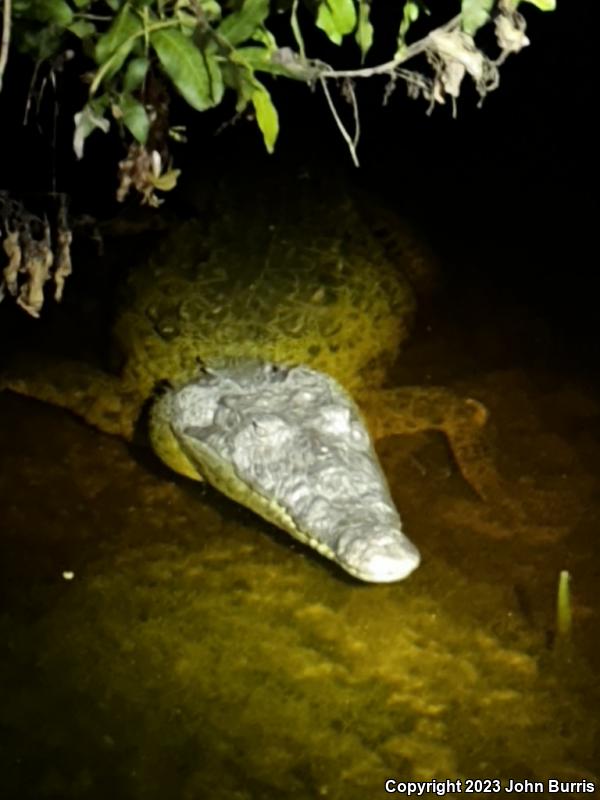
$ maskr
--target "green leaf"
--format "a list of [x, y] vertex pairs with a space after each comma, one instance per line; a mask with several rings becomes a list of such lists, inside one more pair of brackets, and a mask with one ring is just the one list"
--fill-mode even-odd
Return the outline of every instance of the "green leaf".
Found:
[[356, 25], [357, 20], [354, 0], [321, 0], [316, 21], [317, 27], [324, 31], [332, 42], [338, 45], [341, 44], [343, 36], [353, 31]]
[[25, 53], [33, 57], [36, 61], [51, 58], [59, 52], [63, 46], [63, 31], [57, 25], [46, 25], [40, 30], [24, 30], [15, 43], [20, 52]]
[[269, 153], [273, 152], [279, 129], [279, 124], [277, 111], [273, 104], [269, 93], [265, 87], [257, 81], [255, 81], [255, 89], [251, 97], [252, 102], [255, 110], [257, 122], [262, 133], [266, 148]]
[[82, 19], [78, 19], [68, 26], [68, 30], [80, 39], [85, 40], [95, 35], [96, 29], [94, 25], [86, 20]]
[[142, 25], [141, 21], [138, 16], [133, 13], [131, 9], [130, 3], [126, 3], [121, 10], [106, 33], [98, 39], [96, 46], [95, 53], [96, 60], [98, 64], [102, 64], [126, 43], [130, 46], [127, 48], [123, 48], [123, 60], [114, 72], [119, 69], [124, 60], [127, 56], [133, 44], [133, 38], [128, 44], [128, 40], [137, 32], [141, 29]]
[[134, 91], [140, 87], [144, 80], [149, 66], [149, 60], [145, 57], [140, 57], [129, 60], [123, 81], [123, 84], [125, 91], [130, 92]]
[[523, 0], [524, 2], [528, 2], [532, 4], [542, 11], [554, 11], [556, 8], [556, 0]]
[[204, 12], [209, 22], [213, 22], [221, 18], [222, 12], [221, 8], [219, 4], [216, 0], [200, 0], [200, 6]]
[[217, 33], [228, 40], [228, 42], [234, 46], [252, 37], [256, 30], [265, 20], [269, 12], [269, 0], [245, 0], [241, 9], [229, 14], [221, 23], [217, 29]]
[[150, 125], [148, 115], [143, 105], [137, 100], [129, 94], [125, 94], [120, 97], [119, 108], [122, 114], [122, 121], [138, 142], [145, 144], [147, 140]]
[[65, 0], [36, 0], [31, 5], [31, 9], [27, 16], [31, 16], [32, 18], [41, 22], [53, 22], [63, 27], [68, 26], [73, 20], [73, 11]]
[[191, 13], [181, 9], [179, 9], [176, 16], [180, 26], [183, 29], [187, 28], [189, 31], [189, 35], [192, 35], [193, 31], [198, 27], [198, 20], [197, 16]]
[[236, 109], [237, 114], [243, 112], [252, 98], [252, 95], [256, 88], [256, 81], [252, 72], [246, 68], [242, 69], [236, 69], [234, 73], [230, 72], [229, 65], [224, 71], [227, 84], [237, 92]]
[[489, 20], [491, 10], [494, 4], [494, 0], [462, 0], [461, 7], [461, 20], [462, 30], [469, 35], [474, 36], [477, 31]]
[[358, 24], [355, 35], [356, 40], [361, 50], [361, 60], [364, 62], [366, 56], [372, 45], [374, 32], [372, 23], [370, 21], [370, 4], [369, 0], [359, 0], [359, 5]]
[[172, 169], [162, 175], [150, 177], [152, 185], [158, 190], [163, 191], [170, 191], [176, 186], [181, 170], [177, 169]]
[[299, 76], [295, 74], [283, 64], [273, 60], [270, 51], [263, 47], [248, 46], [236, 49], [230, 56], [230, 64], [237, 68], [238, 64], [244, 67], [250, 68], [251, 71], [258, 71], [281, 76], [298, 79]]
[[150, 40], [165, 72], [183, 97], [194, 109], [202, 111], [218, 104], [222, 99], [224, 88], [223, 80], [220, 68], [213, 54], [207, 52], [201, 53], [197, 46], [187, 37], [175, 28], [152, 32]]
[[267, 29], [263, 26], [261, 26], [253, 33], [251, 41], [263, 44], [270, 52], [277, 50], [278, 45], [275, 36]]
[[135, 43], [135, 38], [129, 38], [107, 59], [96, 74], [89, 93], [94, 96], [100, 82], [107, 81], [120, 71], [123, 64], [129, 55]]
[[399, 29], [397, 40], [397, 50], [395, 56], [396, 58], [400, 56], [406, 45], [405, 39], [408, 31], [413, 22], [417, 20], [420, 14], [420, 6], [418, 0], [406, 0], [404, 5], [402, 18]]
[[269, 50], [262, 46], [257, 46], [250, 45], [234, 49], [230, 54], [229, 59], [231, 63], [243, 65], [249, 64], [253, 67], [266, 65], [270, 63], [271, 59], [271, 54]]

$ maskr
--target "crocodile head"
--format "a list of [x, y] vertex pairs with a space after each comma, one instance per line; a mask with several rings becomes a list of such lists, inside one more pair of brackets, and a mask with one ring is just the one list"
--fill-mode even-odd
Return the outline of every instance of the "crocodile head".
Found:
[[280, 367], [268, 362], [240, 362], [226, 364], [204, 371], [196, 380], [165, 391], [154, 405], [151, 415], [151, 437], [156, 451], [166, 463], [188, 476], [204, 478], [218, 489], [329, 558], [358, 579], [371, 582], [390, 582], [404, 579], [419, 565], [419, 553], [402, 531], [402, 525], [367, 430], [351, 397], [330, 377], [306, 367]]

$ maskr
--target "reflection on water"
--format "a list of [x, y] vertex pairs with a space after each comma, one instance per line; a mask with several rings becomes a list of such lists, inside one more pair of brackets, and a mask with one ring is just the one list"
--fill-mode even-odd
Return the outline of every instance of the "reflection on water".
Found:
[[[442, 383], [483, 401], [492, 411], [494, 453], [504, 474], [526, 495], [548, 500], [531, 507], [531, 524], [516, 533], [503, 529], [463, 482], [442, 438], [430, 433], [384, 440], [379, 450], [408, 533], [423, 552], [423, 565], [408, 581], [392, 586], [361, 586], [243, 510], [160, 469], [148, 455], [86, 428], [67, 414], [15, 396], [0, 396], [1, 587], [0, 648], [2, 792], [17, 798], [233, 798], [237, 800], [322, 797], [351, 800], [383, 796], [384, 779], [485, 778], [593, 780], [600, 759], [597, 625], [600, 611], [594, 593], [599, 567], [594, 545], [599, 511], [600, 401], [590, 388], [545, 359], [516, 361], [498, 356], [516, 330], [537, 342], [529, 321], [516, 313], [505, 326], [481, 312], [476, 338], [464, 309], [459, 318], [441, 313], [419, 332], [398, 366], [398, 381]], [[561, 568], [573, 574], [574, 631], [570, 648], [556, 648], [554, 640], [556, 587]]]

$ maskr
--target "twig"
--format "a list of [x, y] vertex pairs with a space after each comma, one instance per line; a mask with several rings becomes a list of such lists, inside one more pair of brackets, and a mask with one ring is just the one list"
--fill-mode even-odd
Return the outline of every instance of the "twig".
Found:
[[76, 19], [79, 19], [95, 21], [110, 22], [114, 21], [114, 16], [110, 15], [105, 15], [91, 14], [83, 12], [79, 13], [76, 13], [72, 16]]
[[2, 90], [3, 78], [8, 58], [11, 34], [11, 15], [12, 9], [11, 4], [11, 0], [3, 0], [3, 20], [2, 37], [0, 43], [0, 93]]
[[356, 151], [356, 143], [350, 136], [338, 114], [332, 99], [327, 85], [322, 74], [319, 79], [333, 117], [349, 149], [354, 165], [358, 167], [359, 163]]
[[[325, 63], [317, 61], [312, 61], [308, 64], [315, 71], [334, 119], [349, 149], [352, 160], [355, 166], [359, 166], [357, 151], [360, 135], [360, 121], [358, 107], [352, 80], [356, 78], [367, 78], [377, 75], [389, 74], [392, 78], [402, 75], [405, 79], [407, 71], [400, 69], [400, 65], [426, 51], [431, 45], [430, 34], [422, 39], [405, 48], [400, 55], [391, 61], [374, 67], [354, 70], [334, 70]], [[337, 80], [344, 79], [346, 88], [352, 107], [354, 122], [354, 134], [352, 138], [340, 117], [333, 101], [326, 81], [333, 78]], [[444, 25], [436, 31], [453, 31], [460, 23], [462, 15], [457, 15]]]
[[298, 8], [298, 0], [293, 0], [291, 15], [291, 25], [294, 36], [299, 49], [300, 57], [302, 62], [306, 61], [305, 47], [297, 16]]
[[34, 88], [36, 83], [39, 70], [41, 64], [40, 60], [36, 61], [29, 86], [25, 108], [23, 121], [23, 125], [27, 125], [32, 102]]
[[[405, 48], [400, 55], [392, 60], [374, 67], [351, 70], [334, 70], [330, 68], [320, 72], [319, 79], [362, 78], [368, 78], [376, 75], [387, 74], [391, 74], [402, 64], [427, 50], [431, 46], [430, 33], [422, 39]], [[457, 15], [443, 25], [436, 29], [436, 32], [447, 31], [451, 31], [459, 25], [461, 20], [461, 15]]]
[[355, 130], [353, 138], [353, 146], [357, 148], [360, 137], [360, 121], [359, 110], [354, 87], [351, 81], [347, 81], [345, 87], [345, 93], [349, 96], [354, 118], [354, 122]]

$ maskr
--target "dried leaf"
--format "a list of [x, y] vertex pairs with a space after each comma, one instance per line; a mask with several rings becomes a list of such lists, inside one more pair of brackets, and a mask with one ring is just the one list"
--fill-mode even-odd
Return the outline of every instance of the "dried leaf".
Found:
[[88, 104], [79, 112], [74, 115], [75, 127], [73, 146], [76, 156], [80, 160], [83, 156], [84, 144], [87, 137], [97, 128], [107, 133], [110, 127], [109, 122], [100, 115]]

